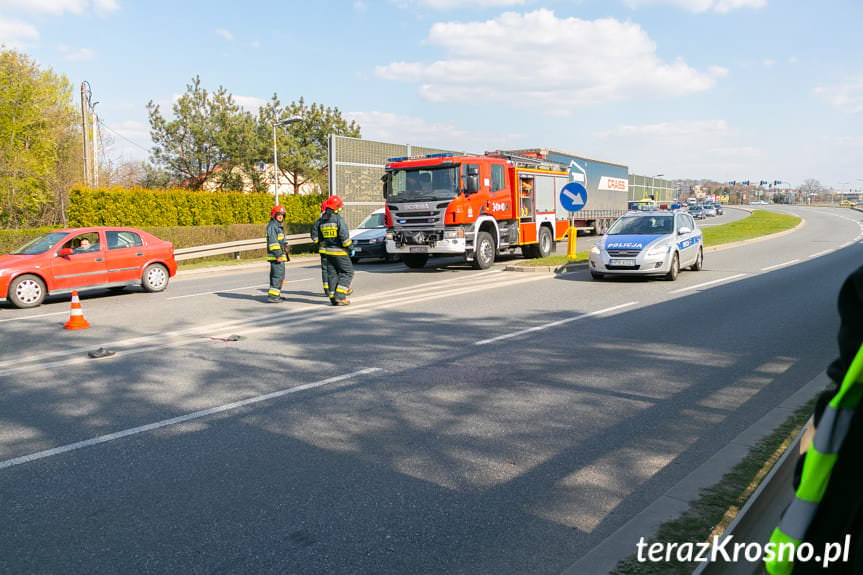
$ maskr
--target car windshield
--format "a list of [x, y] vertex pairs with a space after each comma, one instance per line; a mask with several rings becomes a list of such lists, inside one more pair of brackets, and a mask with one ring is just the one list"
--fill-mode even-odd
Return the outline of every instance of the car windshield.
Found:
[[378, 229], [385, 228], [385, 214], [382, 212], [378, 213], [372, 213], [367, 217], [359, 224], [358, 229]]
[[61, 240], [69, 234], [62, 232], [53, 232], [38, 237], [31, 240], [10, 254], [17, 255], [34, 255], [41, 254], [47, 251], [57, 244]]
[[646, 235], [669, 234], [673, 231], [673, 215], [655, 215], [648, 216], [623, 217], [617, 220], [609, 230], [608, 235]]
[[395, 170], [388, 172], [385, 179], [387, 200], [396, 202], [405, 201], [422, 201], [449, 200], [455, 198], [459, 191], [459, 179], [458, 168], [453, 166], [436, 166], [429, 167]]
[[689, 210], [691, 212], [697, 212], [702, 210], [702, 208], [697, 206], [692, 206], [694, 207], [690, 207]]

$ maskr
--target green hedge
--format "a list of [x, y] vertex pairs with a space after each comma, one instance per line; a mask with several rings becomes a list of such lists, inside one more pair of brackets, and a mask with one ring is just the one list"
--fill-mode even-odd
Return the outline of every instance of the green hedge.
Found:
[[[106, 225], [144, 227], [166, 227], [246, 224], [263, 224], [268, 221], [273, 199], [269, 193], [203, 192], [179, 189], [167, 190], [114, 188], [110, 189], [73, 189], [70, 193], [70, 205], [67, 212], [69, 227], [95, 226]], [[320, 205], [325, 196], [319, 195], [287, 195], [280, 199], [287, 212], [285, 221], [294, 224], [312, 224], [320, 214]]]

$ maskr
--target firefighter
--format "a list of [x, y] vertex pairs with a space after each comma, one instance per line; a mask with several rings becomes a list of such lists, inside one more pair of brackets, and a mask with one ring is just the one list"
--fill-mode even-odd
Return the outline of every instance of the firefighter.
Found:
[[[325, 297], [329, 297], [329, 284], [328, 280], [326, 256], [322, 251], [320, 254], [320, 262], [322, 281], [323, 292]], [[312, 233], [312, 239], [315, 244], [316, 248], [319, 248], [319, 238], [315, 235], [318, 228], [314, 227]], [[321, 217], [325, 212], [330, 198], [328, 198], [321, 203]]]
[[271, 209], [271, 218], [266, 228], [267, 248], [267, 259], [270, 263], [270, 286], [268, 292], [267, 302], [274, 303], [284, 301], [281, 296], [285, 275], [285, 264], [288, 260], [288, 246], [282, 225], [286, 215], [286, 211], [284, 207], [277, 205]]
[[349, 297], [352, 292], [350, 285], [353, 277], [353, 268], [348, 251], [352, 243], [347, 226], [338, 212], [343, 208], [343, 202], [339, 196], [331, 196], [326, 202], [326, 209], [314, 226], [311, 234], [325, 263], [326, 271], [326, 279], [324, 279], [324, 287], [330, 300], [333, 305], [349, 305], [350, 301]]

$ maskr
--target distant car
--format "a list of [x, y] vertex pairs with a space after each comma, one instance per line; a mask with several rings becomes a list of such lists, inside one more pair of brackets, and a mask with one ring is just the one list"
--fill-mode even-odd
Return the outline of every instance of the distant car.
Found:
[[767, 201], [763, 200], [756, 200], [748, 202], [751, 205], [767, 205], [768, 203]]
[[840, 201], [839, 206], [842, 207], [846, 207], [850, 208], [855, 206], [855, 203], [847, 199], [845, 200]]
[[696, 271], [702, 269], [703, 259], [703, 236], [690, 213], [681, 212], [656, 211], [652, 212], [630, 212], [615, 221], [604, 236], [590, 249], [589, 262], [590, 275], [595, 279], [601, 279], [606, 276], [619, 275], [662, 276], [672, 281], [676, 279], [681, 268], [688, 267]]
[[704, 219], [706, 216], [703, 207], [698, 205], [690, 206], [687, 213], [696, 219]]
[[717, 211], [713, 204], [704, 204], [702, 208], [703, 212], [706, 217], [714, 217], [717, 215]]
[[724, 211], [722, 205], [719, 203], [714, 203], [714, 207], [717, 215], [723, 215]]
[[355, 264], [362, 258], [382, 258], [388, 261], [396, 261], [399, 256], [387, 254], [385, 238], [387, 230], [385, 222], [385, 210], [381, 208], [368, 215], [357, 228], [350, 231], [350, 236], [353, 241], [351, 260]]
[[117, 227], [91, 227], [56, 230], [39, 236], [7, 255], [0, 256], [0, 300], [4, 299], [19, 309], [39, 306], [48, 295], [90, 288], [110, 288], [118, 290], [130, 285], [140, 285], [148, 292], [162, 292], [177, 271], [172, 244], [141, 230]]

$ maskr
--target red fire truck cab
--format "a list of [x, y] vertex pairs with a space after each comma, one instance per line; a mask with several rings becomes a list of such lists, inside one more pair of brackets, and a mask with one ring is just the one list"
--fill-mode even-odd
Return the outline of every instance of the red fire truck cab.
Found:
[[387, 163], [384, 184], [388, 230], [386, 245], [388, 254], [399, 254], [407, 266], [414, 268], [423, 267], [430, 255], [461, 255], [477, 269], [485, 269], [492, 265], [497, 254], [520, 248], [525, 257], [544, 257], [554, 252], [554, 243], [565, 238], [569, 228], [569, 214], [560, 206], [559, 191], [569, 180], [569, 174], [557, 164], [540, 159], [501, 152], [491, 152], [481, 156], [461, 156], [447, 153], [415, 157], [390, 158]]

